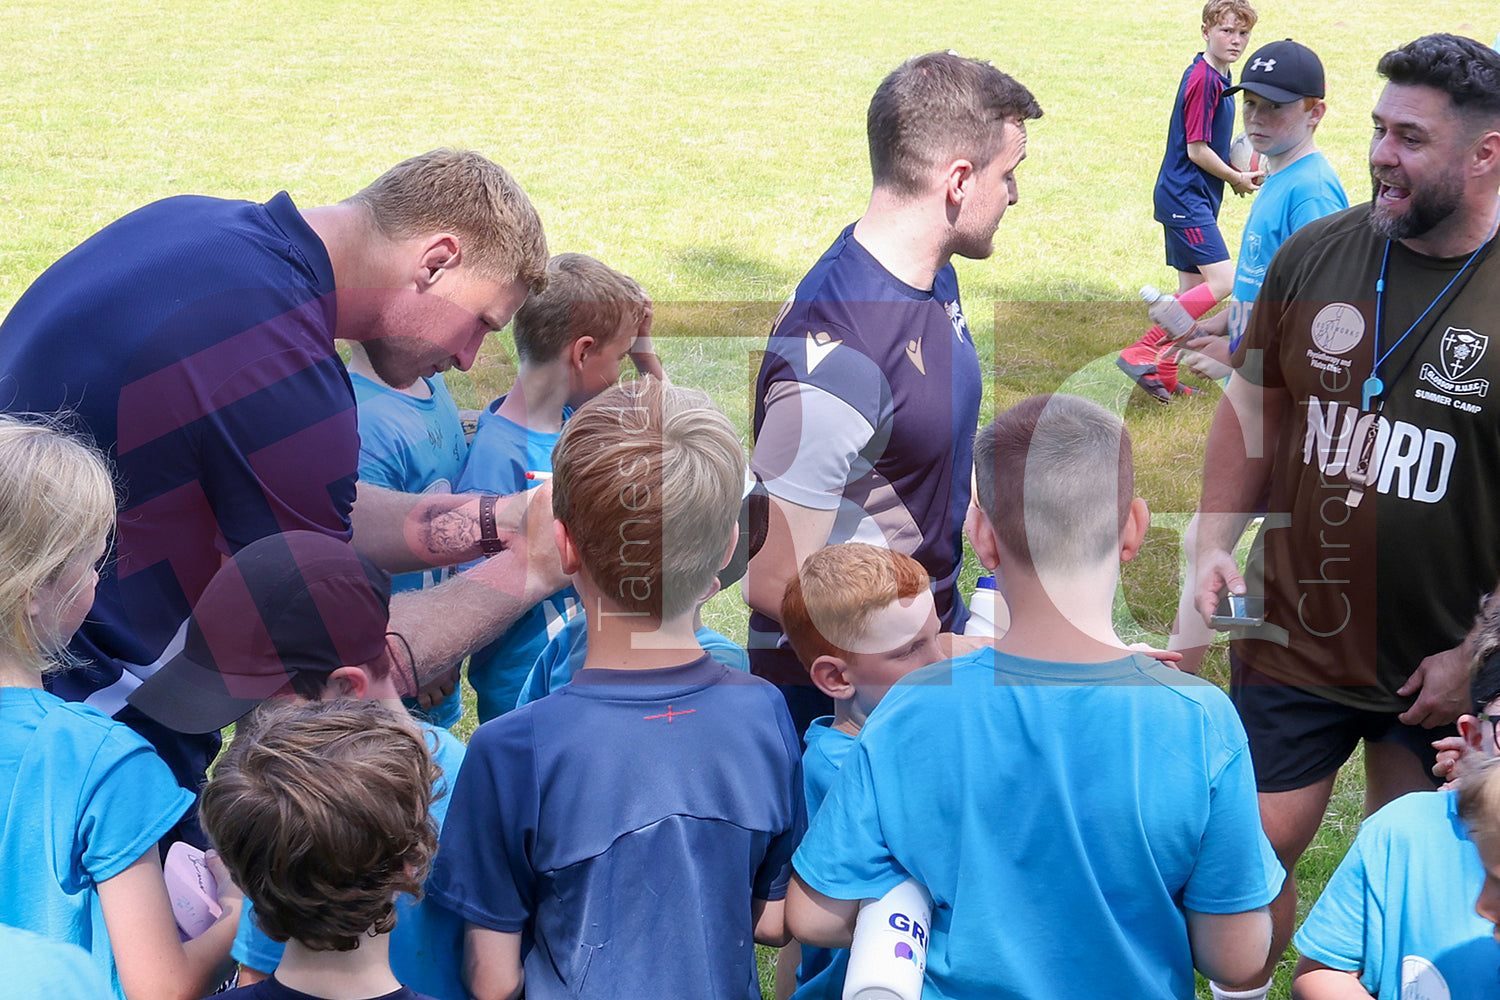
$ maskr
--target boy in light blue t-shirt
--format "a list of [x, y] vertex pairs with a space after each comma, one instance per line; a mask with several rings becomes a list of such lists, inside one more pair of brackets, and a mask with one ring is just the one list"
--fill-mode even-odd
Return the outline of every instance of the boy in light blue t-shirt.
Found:
[[[1230, 90], [1243, 94], [1245, 134], [1261, 159], [1266, 178], [1245, 222], [1231, 295], [1225, 309], [1200, 322], [1183, 346], [1194, 353], [1187, 362], [1203, 375], [1227, 376], [1229, 358], [1243, 336], [1270, 262], [1281, 244], [1305, 224], [1348, 207], [1348, 200], [1336, 173], [1316, 145], [1315, 132], [1326, 111], [1324, 67], [1314, 51], [1288, 38], [1265, 45], [1253, 54], [1238, 86]], [[1187, 565], [1182, 578], [1186, 581], [1168, 648], [1184, 653], [1182, 668], [1196, 673], [1214, 636], [1194, 606], [1192, 590], [1196, 575], [1195, 543], [1198, 520], [1195, 515], [1183, 539]]]
[[[536, 486], [551, 475], [551, 453], [572, 411], [616, 382], [627, 354], [641, 374], [664, 377], [649, 338], [652, 314], [649, 300], [638, 283], [587, 255], [559, 254], [549, 262], [547, 289], [530, 297], [516, 314], [512, 328], [518, 357], [518, 377], [510, 392], [492, 402], [481, 414], [470, 451], [458, 480], [458, 491], [511, 494]], [[558, 635], [576, 609], [577, 593], [570, 587], [540, 602], [491, 644], [471, 656], [468, 679], [476, 694], [481, 723], [514, 708], [524, 680], [548, 640]]]
[[[441, 373], [418, 379], [406, 388], [391, 387], [372, 368], [363, 345], [353, 342], [347, 366], [356, 399], [360, 440], [359, 481], [404, 493], [452, 493], [469, 449], [460, 415]], [[416, 699], [404, 699], [405, 706], [424, 721], [448, 729], [462, 716], [462, 699], [454, 692], [441, 701], [422, 709]], [[436, 586], [452, 574], [452, 567], [438, 567], [427, 570], [393, 575], [390, 585], [393, 593]]]
[[[1410, 792], [1369, 816], [1293, 939], [1300, 954], [1292, 987], [1306, 1000], [1364, 994], [1389, 1000], [1411, 997], [1475, 997], [1493, 994], [1500, 951], [1492, 937], [1494, 927], [1472, 908], [1486, 882], [1485, 864], [1461, 817], [1458, 791]], [[1474, 650], [1477, 666], [1471, 678], [1472, 713], [1458, 718], [1459, 735], [1439, 744], [1459, 743], [1463, 753], [1448, 762], [1449, 774], [1471, 775], [1497, 756], [1494, 718], [1500, 714], [1500, 602], [1488, 601], [1465, 645]]]
[[[791, 646], [816, 686], [833, 700], [835, 714], [814, 719], [806, 732], [803, 759], [804, 788], [809, 822], [813, 819], [869, 715], [894, 683], [910, 672], [944, 658], [939, 641], [940, 627], [927, 573], [920, 563], [906, 554], [863, 543], [846, 543], [823, 548], [809, 556], [789, 581], [780, 608], [780, 621]], [[849, 953], [846, 949], [802, 948], [794, 1000], [841, 1000]]]
[[924, 998], [1045, 997], [1067, 1000], [1108, 996], [1191, 1000], [1195, 969], [1234, 988], [1259, 973], [1270, 947], [1269, 905], [1284, 877], [1262, 828], [1245, 733], [1227, 696], [1214, 685], [1127, 650], [1112, 630], [1112, 609], [1121, 563], [1138, 552], [1150, 520], [1144, 500], [1134, 499], [1129, 437], [1120, 421], [1095, 403], [1058, 394], [1027, 399], [980, 430], [975, 440], [976, 501], [965, 526], [977, 556], [994, 573], [1011, 614], [1011, 628], [991, 648], [915, 671], [891, 689], [863, 728], [795, 856], [787, 907], [789, 928], [804, 944], [847, 948], [862, 899], [879, 898], [910, 876], [926, 886], [934, 902]]

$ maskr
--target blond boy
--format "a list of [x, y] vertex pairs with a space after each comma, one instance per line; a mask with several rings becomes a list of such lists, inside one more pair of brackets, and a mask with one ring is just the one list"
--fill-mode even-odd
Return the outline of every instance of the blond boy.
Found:
[[[663, 996], [759, 999], [753, 943], [785, 944], [783, 903], [791, 853], [804, 825], [798, 741], [781, 695], [769, 684], [710, 658], [695, 641], [694, 612], [732, 553], [744, 475], [744, 454], [731, 424], [702, 394], [648, 379], [608, 389], [570, 419], [554, 452], [553, 506], [558, 549], [589, 617], [586, 661], [565, 687], [479, 727], [459, 773], [428, 895], [466, 919], [465, 979], [476, 1000], [526, 996], [531, 1000]], [[523, 936], [533, 944], [523, 961]]]
[[[1264, 174], [1240, 170], [1228, 163], [1235, 116], [1230, 68], [1245, 51], [1258, 16], [1247, 0], [1208, 0], [1202, 11], [1201, 32], [1205, 46], [1183, 74], [1173, 106], [1163, 159], [1154, 190], [1154, 217], [1164, 230], [1166, 263], [1178, 273], [1177, 294], [1194, 316], [1203, 314], [1231, 290], [1235, 267], [1217, 222], [1226, 182], [1238, 196], [1257, 191]], [[1168, 403], [1178, 390], [1177, 361], [1166, 352], [1170, 344], [1162, 327], [1154, 326], [1139, 341], [1122, 351], [1117, 360], [1119, 367], [1157, 400]]]

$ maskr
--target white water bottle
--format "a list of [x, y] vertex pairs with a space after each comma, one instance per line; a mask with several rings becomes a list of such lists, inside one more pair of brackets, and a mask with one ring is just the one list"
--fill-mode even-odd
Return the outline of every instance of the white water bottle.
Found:
[[878, 899], [867, 902], [860, 909], [851, 946], [842, 996], [843, 1000], [921, 1000], [931, 922], [932, 901], [927, 889], [914, 879], [909, 878]]
[[1177, 300], [1176, 296], [1162, 292], [1148, 284], [1141, 289], [1141, 298], [1149, 304], [1148, 313], [1152, 321], [1163, 329], [1174, 342], [1188, 336], [1196, 329], [1195, 317]]
[[975, 588], [968, 602], [970, 616], [964, 628], [964, 634], [989, 637], [994, 637], [997, 633], [997, 601], [996, 582], [994, 576], [982, 576], [977, 579]]

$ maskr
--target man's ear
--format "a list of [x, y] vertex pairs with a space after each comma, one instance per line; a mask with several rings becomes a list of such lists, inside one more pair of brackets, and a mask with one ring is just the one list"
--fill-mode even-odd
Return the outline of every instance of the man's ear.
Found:
[[360, 666], [341, 666], [329, 674], [319, 700], [340, 699], [349, 699], [362, 700], [369, 697], [370, 679], [366, 669]]
[[955, 209], [961, 206], [971, 190], [976, 169], [972, 162], [960, 157], [949, 164], [944, 175], [945, 194], [949, 205]]
[[1496, 170], [1500, 163], [1500, 132], [1490, 131], [1483, 136], [1473, 148], [1474, 164], [1475, 173], [1484, 173]]
[[461, 261], [461, 243], [456, 235], [448, 233], [437, 233], [425, 239], [421, 244], [418, 271], [416, 277], [417, 289], [423, 291], [428, 290], [441, 276], [447, 270], [457, 267]]
[[576, 548], [572, 542], [570, 533], [562, 521], [554, 519], [553, 524], [553, 533], [560, 557], [560, 567], [564, 574], [571, 576], [577, 573], [581, 567], [581, 562]]
[[988, 517], [977, 505], [971, 504], [966, 514], [964, 525], [964, 532], [975, 552], [976, 556], [986, 571], [993, 573], [1000, 563], [999, 544]]
[[1127, 562], [1134, 558], [1143, 544], [1150, 524], [1150, 511], [1144, 498], [1136, 497], [1131, 503], [1124, 528], [1121, 535], [1120, 562]]
[[836, 700], [847, 700], [853, 698], [856, 690], [847, 673], [847, 663], [841, 658], [826, 654], [816, 658], [809, 668], [810, 677], [817, 688], [825, 694]]

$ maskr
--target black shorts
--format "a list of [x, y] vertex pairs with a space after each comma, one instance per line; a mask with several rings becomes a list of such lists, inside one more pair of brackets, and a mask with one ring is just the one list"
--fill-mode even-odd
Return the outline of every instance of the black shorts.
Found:
[[1401, 723], [1396, 714], [1352, 708], [1272, 679], [1248, 666], [1231, 650], [1231, 696], [1246, 729], [1259, 792], [1281, 792], [1307, 787], [1333, 773], [1348, 759], [1361, 739], [1370, 742], [1392, 742], [1405, 747], [1417, 755], [1429, 777], [1437, 755], [1431, 742], [1457, 733], [1456, 725], [1429, 728]]

